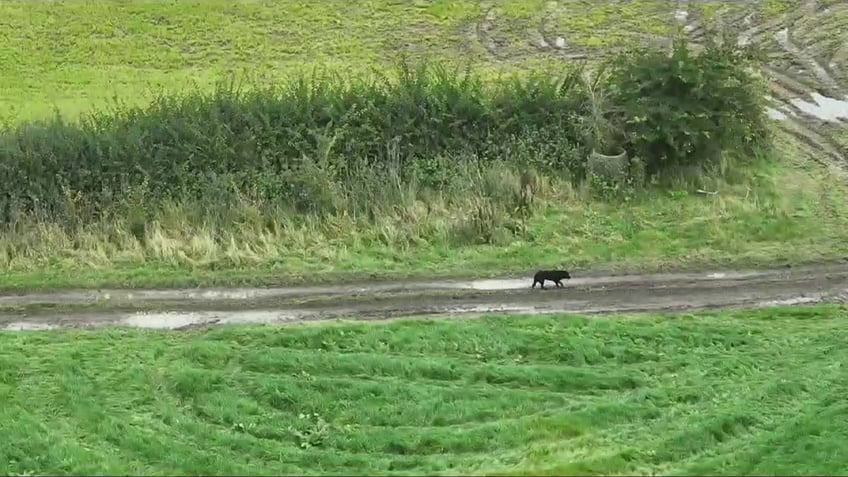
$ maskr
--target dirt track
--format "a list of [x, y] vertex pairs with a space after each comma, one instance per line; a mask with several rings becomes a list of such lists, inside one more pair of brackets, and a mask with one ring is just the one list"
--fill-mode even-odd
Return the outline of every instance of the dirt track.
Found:
[[[52, 295], [0, 296], [0, 330], [42, 329], [56, 327], [123, 326], [170, 329], [228, 323], [278, 323], [325, 320], [337, 318], [376, 319], [430, 315], [467, 316], [485, 312], [533, 313], [569, 312], [590, 313], [685, 310], [838, 301], [848, 299], [848, 264], [840, 264], [753, 271], [732, 271], [616, 276], [577, 276], [562, 289], [530, 290], [530, 278], [474, 281], [406, 282], [328, 287], [258, 289], [154, 290], [71, 292]], [[768, 55], [762, 70], [769, 82], [771, 114], [783, 130], [799, 138], [817, 159], [833, 167], [834, 173], [844, 175], [848, 160], [848, 146], [834, 138], [844, 131], [848, 81], [848, 41], [838, 41], [844, 28], [848, 3], [835, 0], [800, 0], [777, 19], [761, 15], [756, 2], [727, 2], [713, 14], [715, 23], [739, 27], [738, 42], [757, 45]], [[509, 50], [512, 21], [494, 1], [480, 0], [480, 11], [485, 12], [470, 30], [470, 36], [497, 61], [525, 54], [528, 46], [564, 59], [599, 57], [603, 48], [583, 47], [569, 40], [569, 31], [557, 31], [557, 19], [580, 13], [573, 2], [548, 1], [518, 51]], [[693, 45], [702, 43], [706, 30], [705, 19], [685, 1], [676, 2], [672, 13]], [[665, 36], [640, 40], [665, 44]]]
[[530, 289], [531, 278], [488, 280], [426, 282], [402, 282], [321, 287], [245, 289], [137, 290], [108, 290], [54, 294], [1, 296], [0, 331], [112, 326], [173, 329], [220, 324], [255, 323], [285, 323], [339, 319], [379, 320], [401, 317], [442, 315], [452, 317], [466, 316], [489, 312], [524, 313], [602, 313], [691, 310], [844, 301], [848, 296], [848, 263], [762, 270], [610, 276], [576, 276], [562, 288]]

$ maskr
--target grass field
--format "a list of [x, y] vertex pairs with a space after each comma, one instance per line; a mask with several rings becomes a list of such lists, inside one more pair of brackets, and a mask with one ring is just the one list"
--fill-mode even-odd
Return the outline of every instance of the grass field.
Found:
[[[0, 50], [0, 59], [6, 67], [0, 74], [0, 101], [5, 119], [45, 117], [57, 109], [70, 116], [107, 104], [115, 96], [129, 102], [144, 102], [158, 92], [179, 92], [195, 86], [207, 88], [224, 75], [247, 72], [270, 81], [320, 65], [363, 73], [375, 67], [384, 68], [401, 55], [476, 64], [494, 73], [550, 65], [559, 61], [555, 56], [532, 45], [542, 19], [550, 31], [568, 32], [569, 47], [600, 54], [604, 49], [668, 34], [673, 27], [673, 2], [662, 0], [640, 0], [629, 2], [570, 2], [565, 9], [549, 10], [543, 0], [476, 0], [317, 2], [286, 0], [267, 2], [251, 0], [226, 1], [126, 2], [98, 2], [9, 0], [0, 3], [0, 27], [6, 31]], [[769, 0], [757, 2], [754, 11], [763, 18], [772, 18], [786, 10], [795, 0]], [[688, 7], [707, 16], [727, 3], [709, 0]]]
[[[0, 60], [11, 66], [0, 73], [0, 104], [11, 107], [10, 117], [41, 117], [52, 113], [54, 106], [70, 115], [90, 110], [93, 105], [105, 105], [115, 95], [126, 101], [146, 101], [159, 91], [179, 91], [196, 86], [209, 87], [223, 75], [247, 71], [270, 80], [320, 64], [363, 72], [374, 66], [384, 65], [399, 54], [453, 56], [470, 53], [463, 48], [462, 24], [473, 20], [480, 7], [474, 1], [452, 2], [308, 2], [285, 0], [278, 2], [239, 1], [123, 2], [46, 2], [12, 1], [0, 3], [0, 27], [8, 32], [0, 49]], [[512, 2], [521, 11], [534, 2]], [[479, 51], [473, 58], [483, 59]], [[28, 29], [16, 27], [27, 23]]]
[[848, 472], [840, 453], [848, 441], [845, 426], [846, 360], [844, 324], [848, 311], [839, 305], [684, 315], [589, 318], [576, 316], [496, 317], [456, 321], [400, 321], [377, 325], [343, 324], [325, 326], [231, 327], [178, 333], [121, 330], [6, 333], [0, 335], [0, 471], [4, 474], [44, 473], [111, 474], [469, 474], [474, 473], [591, 474], [830, 475]]

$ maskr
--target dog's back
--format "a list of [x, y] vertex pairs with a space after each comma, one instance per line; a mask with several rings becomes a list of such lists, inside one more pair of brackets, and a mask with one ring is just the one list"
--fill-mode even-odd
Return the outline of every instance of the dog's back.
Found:
[[536, 272], [534, 278], [554, 281], [555, 280], [570, 279], [570, 273], [565, 270], [544, 270]]

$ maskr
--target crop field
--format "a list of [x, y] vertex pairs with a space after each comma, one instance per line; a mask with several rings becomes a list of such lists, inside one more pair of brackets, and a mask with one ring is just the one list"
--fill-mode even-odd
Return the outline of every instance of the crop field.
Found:
[[841, 306], [824, 306], [684, 315], [589, 318], [577, 316], [501, 317], [454, 321], [399, 321], [378, 325], [351, 324], [281, 327], [229, 327], [191, 332], [77, 331], [0, 334], [0, 431], [0, 472], [7, 474], [311, 474], [438, 474], [771, 475], [778, 474], [837, 475], [848, 470], [839, 456], [847, 441], [844, 396], [848, 388], [844, 371], [847, 310]]

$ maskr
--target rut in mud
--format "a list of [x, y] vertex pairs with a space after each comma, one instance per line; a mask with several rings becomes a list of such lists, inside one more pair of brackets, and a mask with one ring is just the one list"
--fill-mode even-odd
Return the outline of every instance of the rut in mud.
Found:
[[312, 287], [251, 289], [129, 290], [0, 296], [0, 307], [8, 311], [0, 313], [0, 329], [6, 331], [109, 326], [174, 329], [213, 325], [256, 323], [285, 323], [339, 319], [374, 320], [421, 316], [458, 317], [497, 312], [518, 314], [568, 312], [590, 314], [656, 311], [673, 311], [844, 301], [848, 298], [848, 263], [762, 270], [608, 276], [576, 276], [562, 288], [530, 289], [531, 278], [508, 278], [496, 280], [409, 282]]

